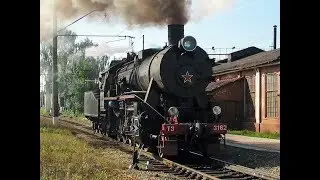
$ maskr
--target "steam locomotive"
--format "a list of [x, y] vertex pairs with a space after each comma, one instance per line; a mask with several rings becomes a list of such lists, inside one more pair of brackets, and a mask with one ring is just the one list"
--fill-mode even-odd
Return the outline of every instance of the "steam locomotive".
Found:
[[181, 151], [192, 150], [200, 151], [205, 155], [209, 155], [213, 154], [219, 150], [222, 135], [227, 133], [227, 125], [219, 122], [219, 115], [222, 109], [218, 106], [212, 106], [207, 97], [205, 89], [211, 80], [212, 74], [212, 67], [214, 63], [203, 49], [197, 45], [196, 39], [191, 36], [184, 36], [184, 26], [176, 24], [168, 25], [168, 42], [170, 43], [161, 49], [145, 49], [137, 53], [128, 53], [126, 58], [119, 61], [112, 61], [109, 69], [99, 74], [99, 89], [95, 91], [85, 92], [84, 97], [84, 113], [87, 118], [92, 121], [93, 129], [107, 136], [136, 145], [138, 144], [161, 156], [177, 156]]

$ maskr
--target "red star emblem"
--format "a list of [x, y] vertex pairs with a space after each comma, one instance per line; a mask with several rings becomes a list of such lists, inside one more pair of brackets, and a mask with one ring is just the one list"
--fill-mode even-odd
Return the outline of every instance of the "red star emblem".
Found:
[[187, 71], [185, 75], [182, 75], [182, 77], [184, 78], [184, 82], [185, 84], [188, 80], [191, 84], [192, 83], [192, 79], [190, 79], [194, 76], [192, 75], [190, 75], [188, 71]]

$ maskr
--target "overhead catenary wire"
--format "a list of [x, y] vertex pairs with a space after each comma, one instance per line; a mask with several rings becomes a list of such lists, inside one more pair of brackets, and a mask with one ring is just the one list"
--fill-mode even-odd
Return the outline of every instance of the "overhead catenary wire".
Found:
[[66, 34], [62, 34], [57, 36], [77, 36], [81, 37], [79, 36], [92, 37], [125, 37], [134, 39], [135, 37], [127, 35], [123, 36], [117, 35], [103, 35], [99, 34], [101, 35], [86, 34], [69, 34], [71, 35]]
[[63, 28], [62, 28], [56, 32], [59, 32], [63, 30], [64, 30], [70, 26], [74, 24], [85, 17], [91, 14], [96, 11], [98, 10], [93, 10], [88, 13], [82, 16], [71, 23]]
[[[129, 38], [129, 47], [130, 45], [133, 50], [133, 43], [135, 43], [131, 40], [135, 38], [136, 37], [130, 36], [121, 36], [120, 34], [124, 32], [127, 29], [123, 29], [120, 33], [117, 34], [119, 35], [91, 35], [93, 34], [89, 35], [90, 34], [86, 35], [69, 35], [61, 34], [57, 34], [58, 38], [60, 36], [75, 36], [79, 37], [83, 36], [88, 37], [120, 37], [125, 38], [120, 40], [126, 40], [124, 39]], [[64, 27], [58, 30], [57, 32], [60, 32], [66, 29], [72, 25], [79, 21], [85, 17], [93, 13], [94, 12], [99, 11], [97, 10], [93, 10], [84, 15], [78, 18], [71, 23]], [[108, 41], [110, 42], [121, 41], [119, 40], [115, 40], [113, 41]]]

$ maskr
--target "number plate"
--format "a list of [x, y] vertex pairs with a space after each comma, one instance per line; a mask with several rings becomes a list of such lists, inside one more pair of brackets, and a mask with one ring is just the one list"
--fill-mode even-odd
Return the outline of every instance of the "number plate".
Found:
[[226, 134], [227, 130], [227, 125], [225, 124], [216, 124], [214, 125], [213, 126], [213, 132], [216, 132], [214, 133], [219, 132], [225, 132]]
[[176, 135], [185, 133], [183, 129], [185, 128], [181, 128], [180, 125], [176, 124], [172, 125], [174, 124], [169, 125], [171, 124], [164, 124], [166, 125], [162, 125], [162, 130], [165, 134], [170, 135]]
[[174, 132], [175, 130], [175, 126], [171, 126], [169, 125], [166, 127], [167, 129], [166, 128], [167, 132]]

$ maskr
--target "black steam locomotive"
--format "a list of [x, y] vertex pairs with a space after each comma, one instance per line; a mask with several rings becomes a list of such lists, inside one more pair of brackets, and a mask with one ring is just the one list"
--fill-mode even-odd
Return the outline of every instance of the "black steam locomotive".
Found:
[[169, 45], [159, 49], [146, 49], [141, 51], [137, 54], [132, 53], [128, 53], [126, 58], [120, 61], [112, 61], [110, 68], [106, 71], [100, 73], [99, 82], [99, 90], [95, 91], [86, 92], [84, 96], [84, 111], [87, 118], [92, 121], [93, 129], [118, 140], [141, 145], [152, 150], [162, 156], [177, 156], [181, 150], [200, 150], [206, 155], [214, 153], [218, 150], [220, 146], [221, 134], [226, 134], [227, 130], [226, 124], [218, 122], [218, 116], [222, 110], [217, 106], [213, 107], [208, 101], [205, 89], [211, 80], [213, 62], [205, 51], [197, 45], [196, 39], [191, 36], [184, 37], [184, 25], [168, 25], [168, 39]]

